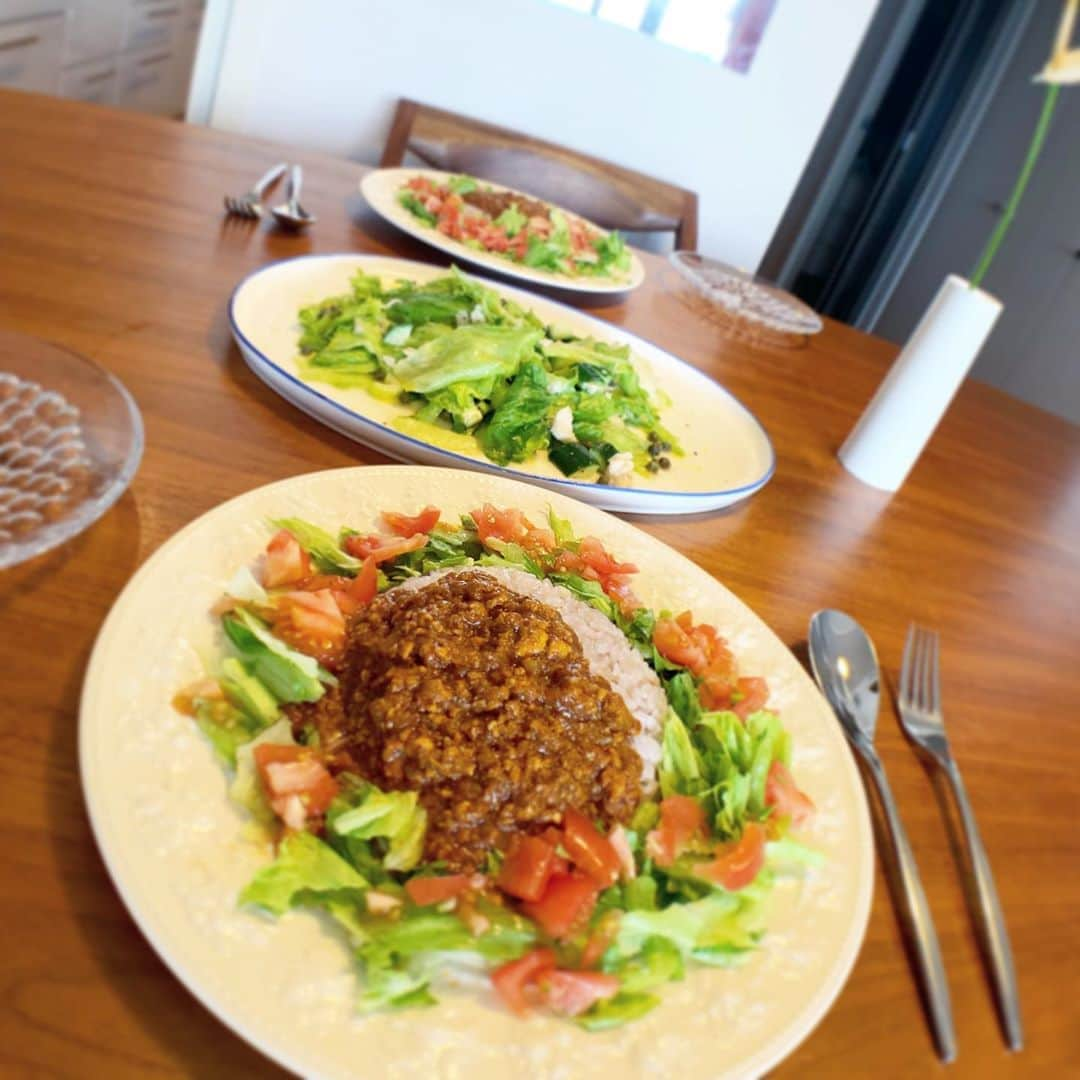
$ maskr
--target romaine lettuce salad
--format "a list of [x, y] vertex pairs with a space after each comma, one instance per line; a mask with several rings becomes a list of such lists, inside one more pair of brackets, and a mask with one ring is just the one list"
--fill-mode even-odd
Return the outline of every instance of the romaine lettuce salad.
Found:
[[[664, 983], [681, 979], [695, 964], [734, 967], [754, 952], [766, 929], [766, 900], [777, 876], [801, 873], [820, 858], [788, 835], [810, 819], [814, 807], [789, 774], [790, 738], [769, 703], [765, 680], [743, 674], [716, 628], [641, 605], [631, 589], [635, 566], [617, 561], [595, 537], [576, 537], [569, 523], [553, 514], [540, 526], [520, 512], [484, 505], [451, 524], [432, 506], [413, 516], [383, 512], [383, 533], [364, 534], [346, 526], [336, 536], [300, 519], [282, 519], [257, 565], [239, 568], [214, 611], [222, 619], [222, 655], [209, 675], [176, 696], [176, 706], [193, 716], [232, 776], [231, 794], [263, 826], [276, 854], [243, 890], [239, 904], [275, 917], [294, 909], [319, 908], [330, 914], [357, 963], [360, 1012], [433, 1004], [444, 982], [470, 978], [512, 1011], [546, 1008], [590, 1030], [605, 1030], [641, 1016], [658, 1004]], [[386, 791], [335, 767], [330, 747], [321, 747], [314, 727], [297, 721], [337, 681], [349, 617], [382, 593], [420, 575], [462, 566], [509, 566], [555, 583], [604, 614], [658, 675], [668, 701], [656, 791], [643, 795], [631, 821], [605, 828], [568, 806], [560, 828], [515, 837], [477, 873], [452, 873], [423, 857], [427, 815], [414, 790]]]
[[349, 294], [327, 298], [300, 310], [299, 373], [304, 379], [346, 389], [359, 387], [378, 397], [408, 404], [413, 414], [394, 423], [401, 431], [425, 440], [482, 453], [500, 465], [526, 461], [541, 452], [565, 475], [609, 483], [627, 483], [635, 472], [645, 477], [671, 467], [672, 457], [683, 454], [674, 437], [660, 422], [660, 405], [642, 386], [628, 348], [574, 335], [544, 324], [535, 314], [452, 268], [449, 275], [421, 284], [405, 281], [388, 288], [378, 277], [360, 272], [353, 277]]
[[422, 175], [411, 178], [397, 191], [398, 202], [416, 219], [464, 245], [528, 267], [571, 277], [602, 277], [625, 280], [631, 264], [630, 254], [619, 232], [600, 232], [578, 217], [562, 211], [541, 200], [497, 188], [466, 175], [451, 176], [444, 184]]

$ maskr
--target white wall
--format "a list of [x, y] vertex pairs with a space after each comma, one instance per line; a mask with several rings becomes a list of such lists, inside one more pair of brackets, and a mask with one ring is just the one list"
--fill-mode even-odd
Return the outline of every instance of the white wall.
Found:
[[878, 0], [779, 0], [749, 74], [745, 76], [637, 33], [537, 0], [288, 0], [211, 0], [206, 23], [225, 27], [223, 43], [204, 35], [207, 52], [221, 48], [220, 66], [199, 62], [189, 118], [225, 129], [254, 134], [372, 162], [378, 159], [398, 97], [409, 97], [526, 132], [692, 188], [701, 196], [701, 250], [746, 267], [757, 266], [804, 166]]

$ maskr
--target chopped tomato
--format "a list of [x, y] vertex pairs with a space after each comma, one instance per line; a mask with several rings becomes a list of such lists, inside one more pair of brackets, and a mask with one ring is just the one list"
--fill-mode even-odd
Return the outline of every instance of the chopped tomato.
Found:
[[653, 643], [660, 654], [672, 663], [685, 667], [695, 674], [703, 673], [707, 664], [706, 654], [701, 647], [676, 620], [661, 618], [656, 621], [653, 631]]
[[713, 861], [698, 865], [695, 872], [701, 876], [716, 882], [729, 891], [737, 891], [747, 886], [754, 880], [764, 864], [766, 831], [760, 823], [750, 822], [745, 825], [742, 836], [736, 841], [718, 846]]
[[308, 554], [293, 535], [287, 529], [281, 529], [272, 537], [267, 546], [262, 572], [262, 584], [267, 588], [275, 588], [298, 582], [311, 575], [311, 562]]
[[573, 863], [602, 889], [611, 886], [619, 876], [620, 864], [619, 857], [608, 838], [602, 834], [586, 816], [575, 809], [571, 808], [564, 813], [564, 834], [563, 845]]
[[485, 504], [480, 508], [473, 511], [471, 515], [475, 523], [480, 541], [487, 545], [492, 540], [509, 543], [515, 543], [532, 552], [542, 551], [547, 552], [553, 551], [556, 546], [555, 537], [551, 530], [537, 527], [530, 523], [522, 511], [517, 509], [501, 510], [490, 504]]
[[428, 177], [422, 176], [414, 176], [407, 182], [405, 186], [418, 194], [425, 195], [429, 195], [435, 193], [438, 189], [436, 185]]
[[742, 697], [733, 706], [734, 711], [743, 719], [764, 707], [769, 697], [769, 690], [765, 679], [760, 677], [746, 677], [738, 679], [735, 689], [736, 694]]
[[368, 604], [376, 596], [378, 589], [377, 565], [373, 555], [365, 558], [360, 570], [347, 591], [350, 600], [361, 606]]
[[311, 592], [293, 590], [279, 597], [273, 615], [273, 632], [289, 645], [331, 667], [340, 662], [345, 636], [345, 620], [331, 589], [322, 589]]
[[275, 812], [292, 828], [301, 828], [308, 818], [324, 813], [338, 793], [339, 785], [311, 750], [300, 746], [263, 743], [256, 746], [253, 752], [257, 773]]
[[564, 1016], [577, 1016], [586, 1011], [597, 1002], [614, 996], [619, 991], [620, 981], [617, 976], [589, 971], [567, 971], [555, 969], [541, 975], [541, 986], [545, 993], [547, 1003], [554, 1012]]
[[410, 538], [419, 533], [428, 534], [439, 521], [441, 511], [433, 506], [426, 506], [418, 515], [410, 516], [385, 510], [381, 516], [387, 527], [396, 535], [401, 537]]
[[602, 577], [613, 574], [626, 575], [638, 573], [638, 567], [630, 563], [623, 564], [616, 562], [612, 556], [607, 552], [600, 541], [596, 537], [586, 536], [580, 541], [578, 553], [582, 560]]
[[535, 901], [540, 899], [555, 868], [556, 854], [554, 845], [537, 836], [518, 836], [513, 838], [495, 883], [505, 892], [522, 900]]
[[727, 675], [706, 672], [698, 688], [699, 698], [703, 707], [708, 710], [728, 710], [731, 706], [731, 699], [735, 689], [735, 682]]
[[491, 973], [493, 986], [509, 1009], [520, 1016], [527, 1014], [530, 1005], [526, 992], [527, 988], [535, 984], [538, 977], [555, 968], [555, 955], [550, 948], [537, 948], [517, 959], [502, 965]]
[[376, 565], [423, 547], [427, 541], [426, 535], [419, 533], [408, 538], [393, 538], [377, 536], [348, 536], [342, 544], [348, 553], [359, 559], [373, 558]]
[[814, 804], [807, 795], [798, 789], [790, 772], [784, 764], [775, 760], [770, 767], [766, 782], [765, 795], [765, 803], [774, 809], [776, 815], [789, 818], [793, 827], [797, 828], [807, 823], [812, 817], [815, 811]]
[[660, 821], [657, 828], [648, 833], [646, 840], [646, 853], [661, 867], [670, 866], [691, 840], [705, 829], [705, 815], [699, 803], [691, 797], [676, 794], [665, 797], [660, 804]]
[[405, 882], [405, 891], [414, 904], [421, 906], [435, 905], [456, 897], [471, 888], [471, 876], [463, 874], [438, 877], [414, 877]]
[[538, 924], [545, 933], [554, 938], [563, 938], [575, 932], [584, 925], [595, 905], [599, 890], [593, 881], [580, 873], [572, 872], [568, 874], [553, 874], [541, 898], [537, 901], [522, 903], [521, 910]]

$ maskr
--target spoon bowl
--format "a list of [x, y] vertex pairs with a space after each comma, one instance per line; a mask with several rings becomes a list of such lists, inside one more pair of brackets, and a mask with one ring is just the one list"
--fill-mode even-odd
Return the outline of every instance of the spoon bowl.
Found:
[[843, 612], [828, 609], [816, 612], [811, 619], [809, 633], [809, 651], [814, 677], [850, 736], [860, 736], [872, 744], [874, 739], [879, 708], [880, 690], [879, 666], [876, 651], [870, 637], [856, 621]]
[[290, 168], [286, 198], [286, 202], [270, 209], [271, 213], [278, 225], [286, 229], [295, 230], [300, 230], [314, 223], [318, 219], [305, 210], [300, 204], [299, 199], [302, 182], [302, 171], [300, 165], [294, 165]]

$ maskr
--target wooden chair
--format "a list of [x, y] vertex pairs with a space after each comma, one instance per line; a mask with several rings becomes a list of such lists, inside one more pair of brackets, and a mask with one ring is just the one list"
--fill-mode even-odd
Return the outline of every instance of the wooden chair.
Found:
[[629, 234], [673, 233], [676, 249], [695, 250], [697, 243], [698, 198], [694, 192], [568, 149], [503, 128], [406, 99], [400, 99], [380, 164], [384, 167], [403, 165], [407, 151], [432, 167], [456, 173], [465, 173], [521, 190], [567, 208], [607, 229], [616, 229]]

